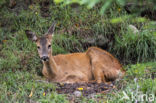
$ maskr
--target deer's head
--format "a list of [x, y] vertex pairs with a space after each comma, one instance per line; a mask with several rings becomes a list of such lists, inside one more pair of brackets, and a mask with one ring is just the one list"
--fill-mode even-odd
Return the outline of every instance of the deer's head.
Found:
[[51, 46], [52, 36], [54, 32], [55, 28], [55, 23], [53, 23], [50, 28], [49, 28], [47, 33], [46, 33], [42, 36], [41, 37], [37, 37], [35, 33], [29, 30], [25, 30], [26, 36], [27, 34], [28, 39], [36, 43], [39, 55], [42, 61], [48, 61], [51, 55], [52, 55], [52, 51]]

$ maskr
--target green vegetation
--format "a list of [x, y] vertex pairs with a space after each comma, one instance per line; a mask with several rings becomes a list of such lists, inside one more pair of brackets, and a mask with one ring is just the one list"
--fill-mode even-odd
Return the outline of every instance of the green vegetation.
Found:
[[[138, 0], [140, 1], [136, 0], [133, 0], [133, 2], [130, 0], [91, 0], [93, 1], [87, 0], [55, 0], [53, 1], [57, 4], [67, 5], [76, 3], [80, 5], [84, 5], [89, 9], [93, 8], [93, 7], [98, 5], [99, 4], [101, 5], [100, 12], [102, 14], [104, 14], [112, 5], [113, 4], [115, 3], [121, 6], [121, 7], [125, 6], [126, 3], [134, 3], [136, 5], [140, 5], [149, 4], [151, 5], [146, 5], [150, 8], [154, 8], [155, 10], [156, 6], [155, 5], [156, 1], [154, 0], [145, 0], [147, 1], [143, 0]], [[139, 12], [138, 13], [147, 8], [140, 8], [136, 9], [135, 7], [135, 11]]]
[[[121, 82], [120, 80], [117, 86], [121, 89], [118, 91], [114, 91], [114, 93], [109, 95], [108, 97], [110, 97], [109, 102], [112, 103], [123, 103], [127, 102], [128, 103], [132, 103], [132, 99], [133, 101], [133, 102], [144, 100], [141, 102], [145, 103], [146, 99], [146, 98], [138, 97], [142, 94], [147, 94], [147, 101], [148, 101], [151, 96], [151, 94], [155, 95], [156, 91], [156, 86], [155, 88], [156, 83], [156, 79], [153, 78], [152, 72], [155, 72], [156, 66], [156, 64], [154, 63], [148, 62], [150, 63], [139, 64], [133, 65], [129, 65], [125, 68], [127, 68], [127, 75]], [[124, 94], [125, 92], [128, 97], [129, 97], [129, 100], [125, 98], [122, 97], [126, 96]], [[153, 100], [152, 103], [155, 103], [153, 98]], [[114, 97], [116, 98], [111, 98]], [[136, 98], [138, 99], [135, 99]]]
[[[43, 77], [39, 76], [41, 73], [42, 65], [38, 56], [35, 44], [31, 42], [27, 39], [24, 30], [29, 29], [35, 32], [40, 36], [44, 34], [48, 29], [52, 22], [57, 21], [55, 35], [53, 39], [53, 54], [79, 52], [84, 51], [90, 46], [97, 46], [103, 48], [111, 53], [120, 60], [123, 65], [124, 63], [127, 74], [123, 80], [116, 82], [116, 88], [111, 93], [107, 94], [103, 94], [99, 95], [94, 99], [87, 100], [87, 98], [83, 97], [79, 98], [81, 102], [88, 102], [93, 103], [98, 100], [102, 102], [115, 103], [123, 103], [127, 102], [131, 103], [131, 100], [121, 99], [123, 95], [123, 91], [129, 96], [131, 96], [131, 93], [137, 94], [139, 92], [150, 94], [156, 94], [156, 75], [156, 33], [154, 30], [155, 26], [155, 22], [148, 19], [137, 16], [133, 16], [133, 18], [128, 18], [129, 16], [124, 9], [117, 4], [112, 4], [111, 8], [107, 9], [107, 11], [104, 15], [100, 15], [101, 6], [99, 5], [91, 9], [87, 9], [83, 6], [74, 7], [73, 9], [71, 5], [65, 6], [57, 5], [50, 1], [48, 6], [44, 6], [44, 0], [40, 3], [36, 0], [31, 4], [27, 5], [21, 0], [16, 0], [19, 1], [13, 9], [9, 8], [8, 4], [9, 0], [2, 0], [0, 3], [0, 102], [4, 103], [15, 102], [19, 103], [24, 102], [31, 102], [36, 101], [44, 103], [55, 102], [60, 103], [65, 102], [69, 102], [66, 95], [56, 93], [56, 86], [51, 83], [38, 82], [37, 80], [43, 80]], [[139, 29], [139, 33], [136, 34], [129, 30], [128, 27], [130, 25], [135, 25]], [[49, 7], [45, 11], [41, 9], [44, 8]], [[98, 99], [99, 96], [106, 99]]]
[[[41, 82], [38, 80], [42, 80], [44, 79], [34, 74], [24, 70], [20, 71], [19, 70], [17, 71], [7, 71], [6, 73], [2, 72], [1, 71], [0, 78], [0, 102], [10, 103], [15, 102], [15, 101], [19, 103], [24, 102], [33, 102], [37, 101], [43, 103], [48, 103], [55, 102], [60, 103], [65, 102], [69, 102], [66, 95], [56, 93], [56, 87], [54, 84], [50, 83]], [[151, 94], [155, 95], [156, 91], [156, 86], [155, 88], [156, 83], [156, 79], [153, 77], [155, 72], [156, 66], [156, 64], [151, 62], [152, 63], [139, 64], [133, 65], [129, 65], [126, 67], [127, 73], [127, 75], [121, 80], [115, 83], [116, 87], [113, 91], [108, 94], [104, 94], [98, 95], [93, 99], [88, 99], [84, 97], [79, 98], [79, 100], [83, 103], [87, 102], [91, 103], [95, 103], [98, 101], [112, 103], [123, 103], [128, 102], [130, 103], [135, 101], [136, 100], [132, 101], [131, 97], [132, 93], [136, 95], [138, 95], [134, 98], [138, 98], [137, 96], [141, 94], [139, 93], [146, 94], [146, 92], [149, 96]], [[122, 99], [124, 95], [123, 92], [124, 92], [129, 96], [130, 100], [126, 99]]]

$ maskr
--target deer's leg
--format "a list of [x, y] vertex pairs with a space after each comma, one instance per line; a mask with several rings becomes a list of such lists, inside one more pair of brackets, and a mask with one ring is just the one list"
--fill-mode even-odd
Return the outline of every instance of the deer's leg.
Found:
[[94, 62], [92, 66], [92, 71], [96, 82], [99, 83], [103, 83], [101, 82], [110, 84], [110, 81], [113, 81], [118, 78], [118, 71], [121, 71], [119, 70], [114, 70], [116, 69], [108, 68], [108, 67], [104, 65], [100, 65], [98, 62]]
[[42, 73], [45, 77], [46, 79], [47, 77], [48, 81], [52, 81], [53, 77], [52, 75], [49, 75], [47, 70], [45, 69], [47, 68], [43, 68], [42, 71]]
[[101, 68], [98, 64], [94, 64], [93, 66], [92, 64], [92, 71], [96, 82], [99, 83], [106, 82], [105, 79], [103, 72]]
[[103, 71], [104, 76], [106, 79], [106, 80], [110, 82], [111, 81], [113, 81], [119, 78], [121, 78], [119, 77], [123, 75], [123, 74], [121, 70], [117, 70], [116, 68], [108, 68], [108, 66], [106, 70], [105, 68]]

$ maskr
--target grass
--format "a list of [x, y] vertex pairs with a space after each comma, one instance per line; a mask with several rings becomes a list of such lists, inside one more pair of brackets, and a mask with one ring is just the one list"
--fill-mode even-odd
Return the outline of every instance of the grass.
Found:
[[123, 36], [122, 37], [116, 36], [116, 46], [113, 48], [116, 52], [116, 56], [117, 54], [119, 58], [122, 55], [120, 54], [122, 51], [125, 60], [129, 60], [135, 62], [139, 62], [150, 61], [150, 59], [151, 59], [156, 56], [156, 49], [155, 44], [156, 38], [153, 38], [155, 33], [154, 32], [146, 31], [142, 31], [138, 33], [140, 34], [134, 34], [130, 31], [126, 31], [128, 32], [123, 32]]
[[[20, 103], [32, 101], [37, 101], [45, 103], [50, 102], [59, 102], [59, 103], [63, 102], [67, 102], [66, 98], [62, 95], [58, 95], [55, 91], [55, 86], [53, 84], [49, 83], [41, 83], [36, 81], [36, 79], [42, 79], [35, 75], [31, 74], [27, 71], [17, 71], [13, 73], [10, 71], [9, 71], [6, 73], [1, 75], [1, 79], [0, 94], [1, 94], [0, 101], [3, 102], [7, 103], [8, 102], [15, 102], [15, 101]], [[7, 81], [2, 81], [5, 79]]]
[[[156, 40], [155, 31], [151, 31], [155, 28], [155, 23], [152, 21], [137, 22], [133, 19], [127, 19], [127, 15], [124, 10], [117, 5], [115, 5], [107, 11], [105, 15], [100, 15], [98, 6], [94, 8], [89, 10], [84, 7], [80, 7], [73, 9], [69, 6], [65, 7], [59, 6], [61, 5], [56, 5], [50, 2], [49, 9], [49, 17], [41, 17], [40, 3], [36, 3], [29, 5], [27, 9], [17, 6], [13, 9], [11, 9], [7, 6], [8, 0], [4, 0], [0, 2], [0, 46], [0, 102], [4, 103], [15, 102], [19, 103], [24, 102], [31, 102], [36, 101], [44, 103], [55, 102], [60, 103], [65, 102], [69, 102], [66, 95], [61, 95], [56, 93], [56, 86], [52, 83], [47, 83], [37, 82], [37, 80], [44, 80], [44, 78], [40, 76], [41, 74], [42, 64], [38, 56], [35, 44], [31, 42], [27, 39], [24, 30], [29, 29], [37, 33], [38, 37], [42, 35], [46, 32], [53, 21], [57, 22], [56, 28], [55, 35], [53, 39], [53, 54], [79, 52], [84, 51], [90, 46], [97, 46], [102, 48], [108, 51], [118, 58], [124, 64], [127, 71], [127, 74], [124, 79], [116, 83], [116, 89], [109, 94], [102, 94], [98, 95], [93, 99], [88, 99], [82, 96], [78, 101], [83, 103], [87, 102], [92, 103], [100, 102], [117, 103], [115, 102], [123, 103], [128, 102], [130, 103], [135, 101], [129, 100], [121, 99], [123, 95], [123, 91], [129, 96], [131, 96], [131, 92], [136, 93], [141, 92], [149, 94], [156, 94], [156, 89], [154, 85], [156, 85], [156, 81], [155, 77], [156, 69], [155, 61], [156, 55]], [[129, 24], [132, 24], [139, 28], [140, 32], [138, 35], [132, 34], [127, 28]], [[112, 18], [117, 18], [124, 15], [123, 21], [116, 19], [111, 19]], [[18, 5], [23, 5], [21, 1]], [[115, 20], [115, 22], [111, 21]]]
[[[120, 103], [126, 103], [124, 102], [130, 103], [138, 101], [145, 103], [146, 102], [146, 98], [141, 99], [143, 98], [140, 96], [148, 94], [147, 95], [148, 100], [152, 97], [151, 95], [155, 96], [151, 100], [152, 103], [156, 103], [154, 101], [156, 100], [155, 97], [156, 89], [155, 87], [156, 83], [156, 79], [152, 77], [153, 75], [151, 74], [152, 72], [155, 73], [155, 69], [156, 67], [155, 63], [149, 62], [150, 63], [138, 64], [134, 65], [130, 65], [126, 67], [127, 69], [127, 76], [123, 79], [122, 83], [120, 80], [118, 86], [119, 88], [120, 86], [120, 90], [118, 91], [114, 91], [113, 96], [112, 94], [108, 95], [110, 96], [110, 103], [116, 103], [115, 101], [119, 102]], [[124, 93], [126, 93], [129, 98], [130, 99], [122, 98], [125, 96]], [[111, 98], [114, 97], [116, 98]]]
[[[6, 102], [4, 103], [11, 102], [24, 102], [37, 101], [43, 103], [55, 102], [60, 103], [65, 102], [69, 102], [66, 95], [57, 94], [56, 91], [56, 86], [52, 83], [47, 83], [37, 81], [39, 80], [43, 80], [45, 79], [39, 76], [38, 76], [34, 73], [30, 73], [29, 71], [19, 70], [15, 71], [11, 70], [6, 72], [1, 72], [0, 75], [0, 102]], [[152, 73], [156, 73], [155, 68], [156, 70], [156, 66], [154, 62], [149, 62], [147, 63], [133, 65], [129, 65], [125, 67], [127, 71], [127, 75], [120, 81], [115, 82], [116, 86], [116, 87], [113, 91], [108, 94], [104, 94], [98, 95], [93, 99], [88, 99], [84, 97], [80, 97], [78, 101], [84, 103], [84, 102], [95, 103], [98, 101], [112, 103], [118, 103], [116, 102], [123, 103], [128, 102], [130, 103], [135, 102], [131, 100], [133, 99], [128, 100], [126, 99], [122, 99], [124, 95], [123, 90], [130, 98], [132, 94], [133, 93], [139, 95], [141, 95], [138, 93], [146, 94], [150, 95], [151, 94], [155, 95], [156, 91], [155, 84], [156, 86], [156, 79], [152, 77], [156, 75]]]

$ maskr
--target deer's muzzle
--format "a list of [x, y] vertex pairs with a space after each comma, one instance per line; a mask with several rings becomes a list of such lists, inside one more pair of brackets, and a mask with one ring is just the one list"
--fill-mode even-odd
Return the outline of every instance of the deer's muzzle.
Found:
[[41, 57], [41, 60], [46, 61], [50, 60], [49, 59], [49, 57], [48, 56], [45, 56]]

